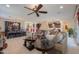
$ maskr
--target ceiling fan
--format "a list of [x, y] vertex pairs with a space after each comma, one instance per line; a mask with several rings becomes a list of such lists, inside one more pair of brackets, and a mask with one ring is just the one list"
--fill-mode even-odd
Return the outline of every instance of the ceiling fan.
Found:
[[40, 16], [39, 13], [47, 14], [47, 11], [40, 11], [40, 9], [44, 6], [41, 4], [37, 5], [39, 6], [34, 5], [36, 6], [32, 9], [27, 7], [23, 7], [30, 10], [32, 11], [34, 11], [26, 15], [30, 15], [34, 13], [37, 15], [38, 18]]

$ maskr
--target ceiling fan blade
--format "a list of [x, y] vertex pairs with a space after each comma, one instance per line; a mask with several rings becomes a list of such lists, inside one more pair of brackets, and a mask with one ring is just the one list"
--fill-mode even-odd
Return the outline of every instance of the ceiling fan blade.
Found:
[[33, 9], [26, 7], [24, 7], [24, 8], [34, 11]]
[[45, 13], [46, 15], [47, 11], [39, 11], [39, 13]]
[[36, 12], [37, 17], [39, 17], [39, 14]]
[[36, 10], [36, 12], [40, 10], [43, 6], [42, 4], [39, 4]]
[[34, 13], [33, 11], [32, 13], [26, 14], [29, 15], [30, 15]]

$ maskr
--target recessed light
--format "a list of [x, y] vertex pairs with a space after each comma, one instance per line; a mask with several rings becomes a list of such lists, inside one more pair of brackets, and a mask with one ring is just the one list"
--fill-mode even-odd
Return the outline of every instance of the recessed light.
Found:
[[60, 9], [63, 9], [63, 6], [60, 6]]
[[8, 4], [5, 6], [9, 8], [11, 6]]

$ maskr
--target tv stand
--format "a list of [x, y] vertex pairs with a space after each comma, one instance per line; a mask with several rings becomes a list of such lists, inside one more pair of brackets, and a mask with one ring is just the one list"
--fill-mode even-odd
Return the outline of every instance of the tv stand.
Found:
[[6, 34], [7, 38], [12, 38], [17, 37], [26, 36], [26, 32], [24, 31], [13, 31], [11, 32], [7, 32]]

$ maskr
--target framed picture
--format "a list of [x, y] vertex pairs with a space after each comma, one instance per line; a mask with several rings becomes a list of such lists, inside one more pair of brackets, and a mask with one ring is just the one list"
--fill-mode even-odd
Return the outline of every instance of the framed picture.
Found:
[[61, 28], [61, 23], [58, 21], [57, 21], [53, 23], [56, 28]]
[[53, 28], [53, 23], [48, 23], [49, 28]]

